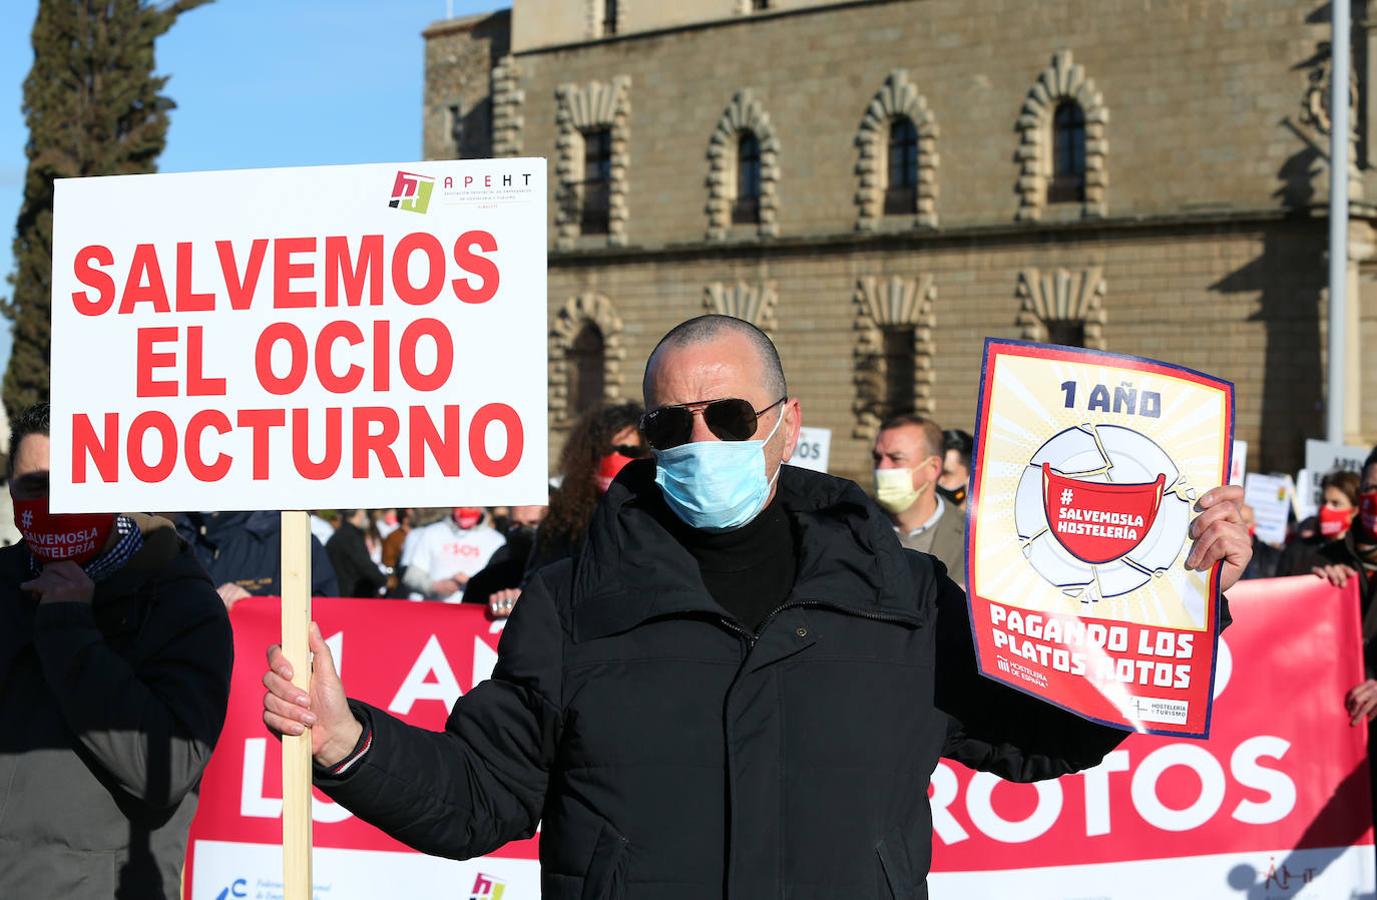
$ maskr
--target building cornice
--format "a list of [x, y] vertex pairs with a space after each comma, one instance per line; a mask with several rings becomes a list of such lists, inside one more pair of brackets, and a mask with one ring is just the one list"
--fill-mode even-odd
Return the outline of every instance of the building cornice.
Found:
[[[802, 255], [832, 251], [848, 251], [948, 249], [970, 246], [1041, 244], [1072, 240], [1124, 240], [1221, 229], [1244, 230], [1270, 224], [1320, 222], [1327, 220], [1322, 208], [1301, 211], [1270, 209], [1244, 210], [1215, 210], [1155, 216], [1128, 216], [1060, 222], [1021, 222], [922, 230], [899, 230], [867, 233], [847, 232], [721, 241], [700, 240], [662, 244], [550, 250], [548, 260], [551, 268], [683, 260]], [[1377, 207], [1365, 205], [1353, 209], [1352, 220], [1377, 225]]]

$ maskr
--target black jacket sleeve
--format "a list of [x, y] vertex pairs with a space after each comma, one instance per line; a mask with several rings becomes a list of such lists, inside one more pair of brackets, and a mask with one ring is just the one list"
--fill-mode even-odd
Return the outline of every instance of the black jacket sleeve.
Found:
[[370, 557], [363, 532], [351, 526], [346, 528], [342, 526], [325, 545], [326, 552], [331, 562], [342, 596], [359, 597], [377, 597], [388, 579]]
[[[965, 592], [948, 578], [938, 562], [936, 704], [948, 719], [948, 733], [943, 755], [978, 770], [989, 771], [1011, 781], [1026, 782], [1054, 778], [1095, 766], [1132, 732], [1097, 724], [979, 674]], [[1221, 628], [1229, 623], [1227, 601], [1221, 605]]]
[[188, 551], [184, 551], [180, 577], [156, 579], [152, 610], [140, 640], [151, 649], [137, 661], [128, 660], [113, 649], [99, 629], [90, 603], [40, 604], [35, 624], [35, 642], [44, 674], [69, 726], [86, 751], [84, 758], [153, 810], [174, 808], [199, 781], [225, 720], [234, 647], [224, 604]]
[[340, 777], [316, 771], [315, 785], [354, 814], [421, 852], [460, 860], [484, 854], [509, 841], [533, 835], [540, 818], [560, 728], [563, 628], [544, 577], [533, 578], [504, 630], [494, 675], [457, 701], [442, 733], [412, 727], [376, 708], [355, 703], [356, 713], [373, 732], [373, 741], [361, 758]]

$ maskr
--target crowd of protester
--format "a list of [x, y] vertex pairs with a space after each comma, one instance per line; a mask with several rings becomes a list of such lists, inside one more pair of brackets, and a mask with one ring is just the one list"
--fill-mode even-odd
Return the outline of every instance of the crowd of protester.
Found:
[[[575, 422], [559, 455], [548, 506], [312, 510], [312, 592], [318, 596], [482, 604], [493, 618], [509, 616], [533, 570], [580, 553], [599, 500], [628, 462], [650, 455], [641, 427], [645, 410], [634, 402], [591, 409]], [[915, 415], [898, 415], [882, 423], [872, 446], [874, 469], [868, 492], [884, 511], [900, 544], [936, 556], [956, 582], [965, 583], [965, 532], [971, 469], [972, 436]], [[1371, 603], [1377, 578], [1377, 453], [1375, 449], [1361, 473], [1333, 472], [1323, 479], [1323, 504], [1315, 517], [1295, 524], [1284, 547], [1254, 541], [1254, 555], [1245, 577], [1316, 575], [1341, 586], [1357, 577], [1361, 588], [1367, 677], [1345, 699], [1354, 723], [1377, 714], [1377, 677], [1373, 665], [1377, 618]], [[176, 573], [198, 561], [210, 578], [205, 588], [229, 610], [241, 599], [280, 593], [280, 519], [276, 512], [200, 512], [164, 513], [175, 549], [150, 520], [116, 519], [116, 526], [141, 535], [140, 542], [158, 543]], [[197, 640], [222, 671], [206, 671], [206, 683], [197, 687], [203, 703], [223, 711], [228, 686], [227, 631], [201, 617]], [[47, 432], [45, 408], [19, 422], [19, 439]], [[166, 571], [154, 571], [129, 590], [153, 590]], [[191, 733], [180, 738], [203, 750], [214, 739]], [[175, 807], [180, 796], [164, 796], [158, 802]], [[11, 444], [10, 470], [14, 477], [16, 444]], [[151, 876], [154, 880], [172, 878], [169, 870]], [[148, 555], [141, 543], [129, 553]]]
[[[650, 455], [640, 432], [641, 404], [630, 402], [598, 407], [576, 419], [562, 448], [550, 486], [550, 506], [311, 510], [313, 595], [483, 604], [496, 619], [508, 616], [520, 596], [522, 583], [533, 570], [579, 554], [598, 500], [627, 462]], [[874, 495], [888, 514], [901, 544], [940, 558], [955, 581], [965, 584], [964, 534], [972, 436], [962, 430], [943, 430], [933, 422], [915, 415], [899, 415], [883, 423], [874, 445]], [[244, 597], [278, 595], [280, 566], [279, 516], [273, 512], [193, 512], [168, 515], [209, 572], [227, 609]]]

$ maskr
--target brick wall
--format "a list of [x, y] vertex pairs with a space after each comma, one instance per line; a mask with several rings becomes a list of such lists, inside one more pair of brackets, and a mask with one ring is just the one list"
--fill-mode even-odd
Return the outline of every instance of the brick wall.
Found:
[[[1104, 281], [1104, 344], [1110, 350], [1161, 358], [1235, 381], [1238, 437], [1250, 441], [1250, 467], [1293, 471], [1300, 466], [1304, 437], [1323, 433], [1323, 410], [1315, 404], [1323, 385], [1317, 312], [1324, 284], [1324, 223], [1300, 220], [1208, 226], [1190, 230], [1113, 228], [1055, 243], [1016, 235], [984, 242], [925, 240], [900, 248], [811, 248], [794, 252], [742, 248], [738, 251], [629, 255], [612, 264], [562, 257], [550, 269], [550, 307], [556, 313], [570, 297], [589, 292], [608, 297], [624, 325], [619, 337], [627, 355], [620, 369], [621, 395], [638, 399], [644, 360], [659, 337], [679, 321], [702, 312], [705, 286], [713, 282], [771, 285], [777, 293], [775, 337], [793, 393], [802, 399], [806, 423], [833, 428], [833, 471], [855, 478], [868, 472], [868, 442], [855, 438], [854, 294], [859, 277], [934, 277], [935, 299], [933, 415], [945, 427], [972, 428], [984, 337], [1021, 338], [1019, 273], [1030, 266], [1079, 272], [1097, 266]], [[1364, 328], [1377, 331], [1370, 314]]]
[[1101, 94], [1107, 111], [1108, 212], [1112, 216], [1169, 214], [1202, 209], [1254, 209], [1312, 202], [1323, 188], [1320, 165], [1307, 139], [1316, 136], [1299, 121], [1310, 62], [1327, 36], [1327, 23], [1309, 21], [1309, 6], [1284, 0], [1160, 3], [1114, 0], [1007, 5], [990, 0], [916, 0], [867, 4], [520, 55], [525, 98], [526, 153], [555, 154], [555, 87], [629, 75], [632, 108], [628, 241], [636, 246], [700, 239], [704, 235], [708, 140], [734, 93], [748, 87], [759, 100], [780, 140], [780, 235], [811, 235], [851, 231], [856, 224], [856, 135], [867, 106], [891, 69], [904, 68], [939, 123], [938, 210], [943, 227], [1012, 221], [1018, 208], [1017, 119], [1029, 90], [1058, 50], [1068, 49]]

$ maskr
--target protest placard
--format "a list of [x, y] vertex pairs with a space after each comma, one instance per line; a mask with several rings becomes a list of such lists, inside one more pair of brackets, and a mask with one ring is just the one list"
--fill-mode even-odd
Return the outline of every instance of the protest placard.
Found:
[[831, 428], [801, 427], [798, 442], [792, 455], [787, 462], [791, 465], [823, 473], [827, 473], [830, 453]]
[[1230, 474], [1228, 483], [1232, 485], [1243, 485], [1247, 469], [1248, 441], [1234, 440]]
[[1294, 490], [1293, 482], [1289, 476], [1258, 473], [1248, 473], [1245, 482], [1245, 503], [1253, 509], [1256, 535], [1260, 540], [1279, 547], [1285, 543]]
[[967, 536], [967, 582], [972, 625], [982, 674], [1097, 721], [1142, 731], [1197, 736], [1208, 734], [1216, 632], [1219, 565], [1203, 573], [1185, 568], [1195, 501], [1206, 491], [1227, 482], [1232, 445], [1233, 385], [1200, 373], [1146, 359], [1023, 342], [987, 340], [977, 421], [972, 511]]
[[[545, 161], [534, 158], [64, 179], [54, 185], [51, 388], [51, 508], [58, 513], [142, 510], [281, 510], [281, 644], [301, 689], [309, 680], [310, 562], [306, 508], [543, 504], [547, 502]], [[287, 900], [311, 897], [309, 736], [287, 736], [283, 742], [283, 891]]]
[[56, 183], [53, 257], [52, 502], [54, 512], [195, 508], [221, 510], [545, 503], [546, 485], [545, 165], [541, 160], [509, 159], [71, 179]]
[[1370, 448], [1311, 439], [1305, 441], [1305, 467], [1296, 475], [1295, 508], [1298, 521], [1316, 515], [1322, 500], [1321, 480], [1333, 471], [1350, 471], [1361, 474], [1363, 464]]

